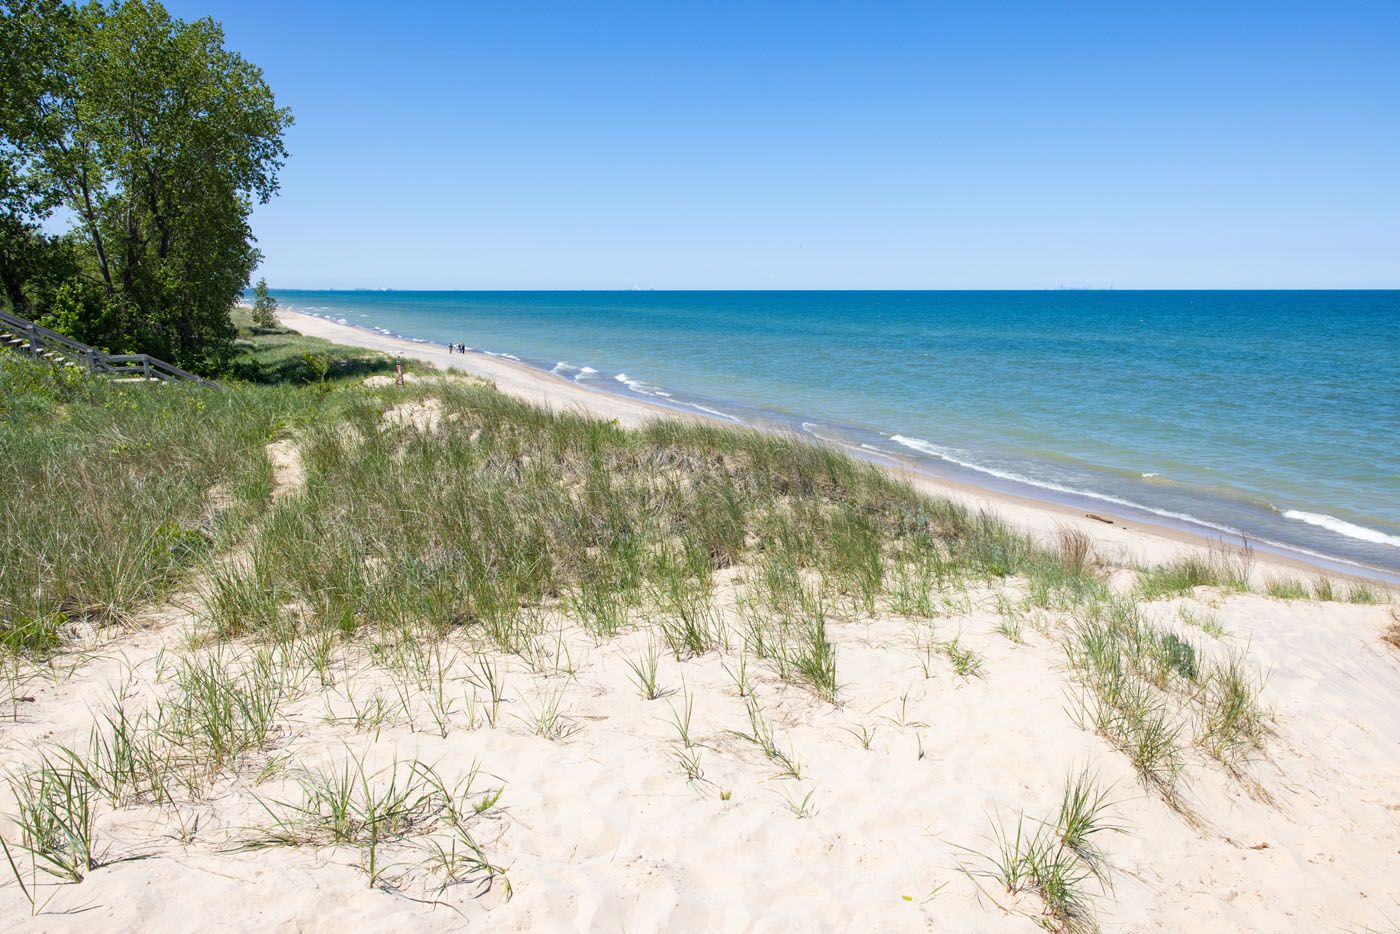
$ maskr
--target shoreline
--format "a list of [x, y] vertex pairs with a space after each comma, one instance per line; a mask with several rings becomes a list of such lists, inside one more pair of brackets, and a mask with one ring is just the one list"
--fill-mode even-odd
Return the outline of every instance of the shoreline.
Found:
[[[1104, 556], [1136, 564], [1165, 563], [1184, 549], [1240, 551], [1240, 544], [1201, 532], [1131, 515], [1109, 503], [1089, 511], [1071, 504], [994, 489], [958, 479], [935, 475], [895, 456], [882, 454], [883, 463], [851, 445], [803, 437], [808, 443], [828, 443], [900, 477], [926, 493], [947, 498], [994, 513], [1040, 537], [1054, 536], [1063, 525], [1087, 533]], [[493, 381], [501, 392], [555, 411], [567, 411], [616, 421], [624, 427], [636, 428], [655, 418], [678, 418], [705, 424], [768, 430], [646, 400], [629, 398], [575, 382], [520, 361], [476, 350], [449, 354], [441, 344], [399, 337], [283, 307], [276, 314], [283, 325], [303, 334], [432, 364], [440, 369], [457, 370]], [[1304, 573], [1394, 586], [1400, 578], [1386, 571], [1320, 555], [1313, 556], [1284, 546], [1245, 539], [1255, 558], [1255, 574], [1269, 570], [1276, 574]]]

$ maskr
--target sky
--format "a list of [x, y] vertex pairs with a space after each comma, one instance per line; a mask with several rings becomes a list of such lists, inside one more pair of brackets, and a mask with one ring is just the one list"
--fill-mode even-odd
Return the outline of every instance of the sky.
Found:
[[948, 3], [386, 3], [240, 0], [166, 0], [181, 19], [209, 15], [225, 24], [228, 45], [256, 64], [295, 119], [280, 195], [253, 215], [266, 277], [274, 288], [530, 289], [1117, 288], [1398, 288], [1400, 272], [1400, 2]]

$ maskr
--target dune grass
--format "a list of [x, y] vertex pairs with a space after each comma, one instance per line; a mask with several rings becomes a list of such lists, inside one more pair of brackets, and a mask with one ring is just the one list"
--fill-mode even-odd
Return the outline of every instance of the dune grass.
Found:
[[[378, 405], [345, 405], [345, 424], [312, 425], [299, 439], [307, 476], [304, 493], [280, 503], [258, 526], [245, 565], [214, 576], [208, 617], [218, 632], [274, 631], [286, 623], [351, 633], [366, 625], [473, 627], [501, 651], [529, 656], [542, 638], [541, 620], [549, 613], [577, 610], [596, 639], [608, 638], [644, 616], [677, 660], [729, 647], [734, 636], [713, 601], [716, 575], [741, 563], [747, 569], [743, 640], [787, 678], [830, 700], [838, 694], [837, 656], [826, 629], [831, 616], [874, 613], [896, 569], [945, 586], [1055, 564], [1056, 556], [993, 519], [927, 498], [886, 474], [830, 451], [772, 435], [663, 422], [636, 432], [571, 415], [551, 414], [470, 384], [434, 388], [442, 404], [442, 426], [433, 434], [382, 421]], [[1081, 579], [1074, 572], [1055, 572], [1055, 588]]]
[[262, 448], [276, 432], [326, 409], [329, 403], [302, 390], [279, 389], [218, 391], [163, 385], [117, 385], [0, 353], [0, 468], [9, 490], [0, 500], [0, 644], [13, 650], [42, 651], [57, 647], [63, 627], [74, 621], [109, 622], [163, 597], [195, 566], [258, 513], [266, 499], [271, 474]]
[[1166, 563], [1147, 568], [1141, 572], [1135, 592], [1143, 599], [1150, 600], [1189, 595], [1197, 587], [1212, 587], [1227, 591], [1244, 592], [1250, 590], [1250, 576], [1253, 566], [1253, 551], [1247, 546], [1237, 551], [1218, 546], [1205, 553], [1188, 552]]
[[444, 885], [470, 881], [485, 887], [499, 880], [508, 885], [501, 868], [492, 864], [468, 827], [471, 820], [495, 806], [500, 796], [500, 788], [478, 793], [472, 789], [480, 772], [475, 765], [461, 781], [450, 785], [435, 768], [418, 760], [393, 763], [377, 771], [368, 768], [362, 758], [350, 753], [338, 768], [308, 769], [295, 775], [302, 792], [301, 801], [262, 802], [270, 823], [252, 833], [245, 845], [254, 848], [274, 846], [350, 846], [359, 850], [361, 866], [372, 888], [384, 882], [387, 873], [405, 866], [386, 862], [387, 854], [407, 843], [414, 843], [430, 857], [422, 863], [441, 873]]
[[1043, 914], [1035, 919], [1048, 929], [1069, 932], [1085, 932], [1097, 930], [1087, 884], [1096, 879], [1102, 887], [1107, 888], [1107, 857], [1099, 842], [1103, 834], [1124, 832], [1113, 815], [1109, 789], [1103, 788], [1089, 770], [1081, 770], [1067, 778], [1055, 821], [1028, 819], [1024, 813], [1018, 814], [1013, 829], [994, 821], [990, 853], [966, 847], [957, 848], [976, 859], [972, 867], [963, 866], [969, 874], [994, 879], [1009, 896], [1033, 892], [1041, 901]]

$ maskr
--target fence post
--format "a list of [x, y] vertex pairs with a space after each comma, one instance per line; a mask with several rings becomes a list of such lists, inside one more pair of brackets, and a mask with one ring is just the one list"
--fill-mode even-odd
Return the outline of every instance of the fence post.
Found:
[[35, 325], [31, 324], [26, 325], [25, 329], [29, 346], [30, 355], [33, 357], [39, 357], [39, 350], [37, 342], [37, 334]]

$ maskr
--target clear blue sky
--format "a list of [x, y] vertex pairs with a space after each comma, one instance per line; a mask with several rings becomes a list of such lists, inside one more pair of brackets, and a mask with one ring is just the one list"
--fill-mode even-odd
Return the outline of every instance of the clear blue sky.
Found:
[[170, 9], [184, 19], [207, 14], [225, 23], [229, 44], [257, 64], [296, 118], [281, 195], [254, 218], [273, 287], [520, 288], [1038, 288], [1062, 285], [1133, 287], [1400, 287], [1400, 2], [778, 4], [311, 2], [297, 0], [170, 0]]

